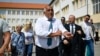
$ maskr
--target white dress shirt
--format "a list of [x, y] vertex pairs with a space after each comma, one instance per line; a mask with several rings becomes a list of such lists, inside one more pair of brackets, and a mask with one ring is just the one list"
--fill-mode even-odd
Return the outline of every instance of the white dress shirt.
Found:
[[93, 36], [92, 26], [89, 22], [89, 24], [86, 24], [86, 22], [82, 22], [81, 25], [84, 32], [86, 36], [84, 40], [89, 40], [94, 37]]
[[51, 49], [57, 47], [59, 44], [59, 36], [57, 37], [53, 37], [52, 40], [52, 45], [48, 46], [47, 43], [47, 39], [50, 37], [46, 37], [51, 33], [53, 33], [59, 30], [63, 32], [62, 33], [66, 31], [67, 31], [63, 26], [60, 20], [53, 18], [52, 17], [53, 21], [52, 23], [53, 27], [54, 28], [49, 31], [49, 27], [50, 23], [47, 18], [48, 17], [43, 16], [45, 17], [38, 18], [38, 19], [35, 25], [35, 32], [37, 36], [35, 39], [35, 44], [40, 47], [46, 49]]
[[[75, 32], [75, 25], [73, 23], [73, 35]], [[70, 23], [70, 31], [72, 34], [72, 25]]]

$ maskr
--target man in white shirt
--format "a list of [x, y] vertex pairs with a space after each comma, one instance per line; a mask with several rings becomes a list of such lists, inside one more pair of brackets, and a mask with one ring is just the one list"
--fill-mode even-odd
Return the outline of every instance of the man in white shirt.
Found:
[[35, 32], [37, 36], [35, 39], [36, 49], [36, 56], [58, 56], [59, 53], [58, 52], [59, 38], [60, 35], [64, 35], [66, 38], [70, 39], [72, 36], [72, 34], [68, 32], [67, 31], [63, 26], [60, 20], [53, 18], [54, 14], [53, 8], [52, 7], [48, 5], [48, 7], [47, 5], [44, 9], [44, 17], [39, 18], [36, 23], [35, 28]]
[[81, 25], [84, 32], [86, 36], [84, 39], [86, 46], [86, 56], [94, 56], [94, 40], [93, 36], [94, 38], [93, 33], [93, 26], [92, 28], [93, 25], [89, 22], [90, 18], [90, 15], [86, 15], [84, 18], [84, 22], [81, 23], [80, 25]]

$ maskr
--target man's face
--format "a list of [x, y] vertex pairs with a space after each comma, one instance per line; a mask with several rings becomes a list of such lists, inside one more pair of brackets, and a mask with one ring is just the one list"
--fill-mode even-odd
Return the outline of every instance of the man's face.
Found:
[[87, 22], [91, 19], [90, 18], [89, 16], [85, 16], [84, 20]]
[[73, 15], [69, 16], [69, 21], [70, 23], [74, 23], [75, 21], [75, 16], [71, 16]]
[[52, 19], [52, 18], [54, 14], [53, 8], [49, 6], [48, 5], [45, 9], [44, 13], [48, 19]]
[[65, 19], [63, 18], [61, 18], [61, 22], [64, 23], [65, 23]]

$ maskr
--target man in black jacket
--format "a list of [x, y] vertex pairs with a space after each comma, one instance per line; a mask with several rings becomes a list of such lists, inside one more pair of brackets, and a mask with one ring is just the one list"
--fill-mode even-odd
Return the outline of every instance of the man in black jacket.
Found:
[[[62, 36], [60, 36], [60, 40], [58, 49], [59, 53], [59, 56], [63, 56], [63, 47], [62, 40]], [[66, 25], [65, 21], [65, 17], [61, 17], [61, 21], [64, 27], [65, 23]]]
[[[64, 25], [67, 30], [73, 34], [73, 38], [71, 40], [64, 38], [63, 41], [64, 52], [63, 55], [66, 56], [81, 56], [83, 52], [82, 51], [82, 40], [83, 42], [82, 37], [85, 37], [85, 35], [82, 29], [79, 25], [75, 24], [75, 16], [74, 15], [70, 15], [69, 18], [69, 24], [66, 24]], [[68, 41], [68, 44], [65, 43]], [[66, 40], [67, 40], [67, 41], [66, 42]]]

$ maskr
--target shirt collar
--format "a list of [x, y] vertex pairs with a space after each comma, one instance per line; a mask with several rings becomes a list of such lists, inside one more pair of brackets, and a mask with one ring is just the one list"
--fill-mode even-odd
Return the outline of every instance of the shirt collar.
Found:
[[[48, 21], [48, 19], [45, 15], [44, 17], [45, 18], [43, 19]], [[52, 18], [52, 21], [56, 20], [54, 19], [56, 18]]]
[[74, 26], [76, 24], [72, 23], [74, 24], [69, 24], [72, 25]]

